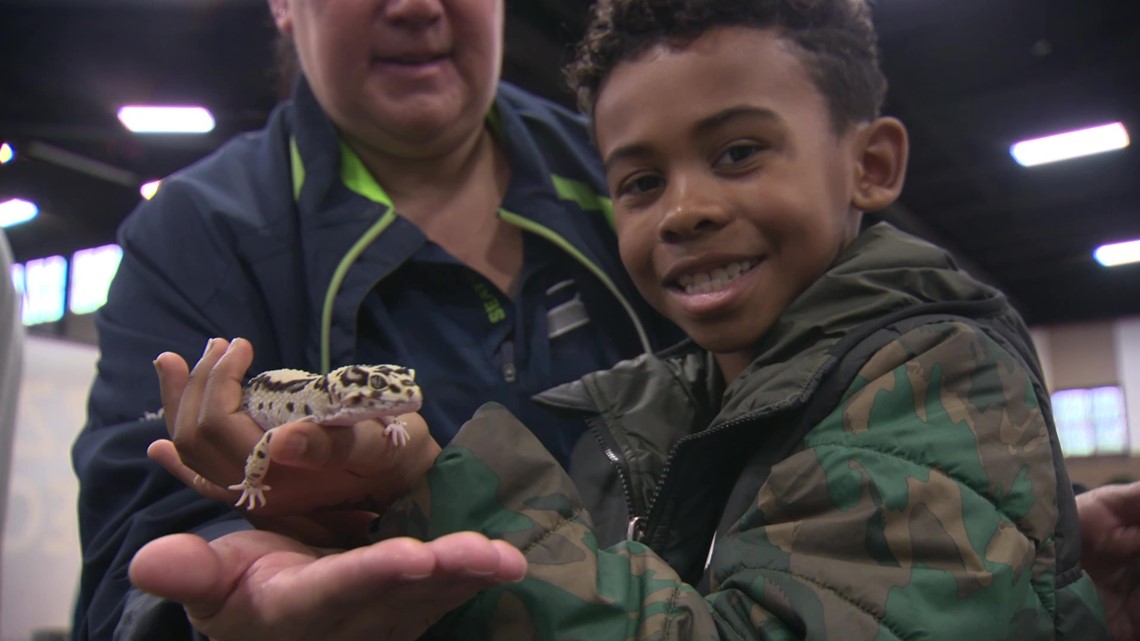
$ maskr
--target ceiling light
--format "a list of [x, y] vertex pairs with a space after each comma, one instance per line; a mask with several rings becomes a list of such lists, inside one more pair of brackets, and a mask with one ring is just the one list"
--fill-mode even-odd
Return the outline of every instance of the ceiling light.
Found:
[[1133, 240], [1125, 242], [1105, 245], [1098, 248], [1094, 251], [1094, 257], [1102, 266], [1111, 267], [1132, 263], [1140, 262], [1140, 240]]
[[213, 130], [215, 122], [210, 112], [203, 107], [193, 106], [162, 106], [129, 105], [119, 108], [118, 118], [126, 128], [135, 133], [206, 133]]
[[1118, 122], [1064, 133], [1015, 143], [1010, 149], [1011, 156], [1021, 165], [1027, 167], [1079, 157], [1128, 147], [1130, 143], [1128, 132], [1122, 123]]
[[15, 150], [9, 143], [5, 142], [0, 144], [0, 165], [7, 164], [14, 160], [15, 156]]
[[20, 199], [11, 199], [4, 202], [0, 202], [0, 227], [6, 228], [26, 222], [36, 217], [39, 211], [37, 206], [32, 202]]
[[157, 192], [161, 184], [162, 180], [155, 180], [142, 184], [140, 187], [140, 193], [144, 199], [148, 200], [152, 199]]

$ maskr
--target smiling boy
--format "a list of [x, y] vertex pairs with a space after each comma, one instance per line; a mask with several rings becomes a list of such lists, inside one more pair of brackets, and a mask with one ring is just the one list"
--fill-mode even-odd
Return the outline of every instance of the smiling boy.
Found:
[[488, 591], [436, 628], [441, 637], [575, 639], [1106, 639], [1099, 602], [1079, 563], [1076, 515], [1037, 362], [1023, 323], [1001, 294], [959, 270], [946, 252], [882, 224], [860, 231], [862, 213], [889, 206], [902, 190], [907, 154], [906, 128], [878, 113], [885, 90], [867, 5], [860, 0], [602, 0], [569, 76], [591, 114], [611, 193], [622, 258], [642, 295], [693, 339], [667, 353], [630, 361], [542, 395], [546, 402], [583, 415], [592, 430], [575, 451], [569, 479], [508, 412], [492, 405], [481, 410], [438, 459], [424, 486], [386, 516], [380, 532], [403, 532], [413, 522], [424, 539], [473, 528], [517, 544], [530, 562], [526, 581]]
[[[753, 360], [756, 345], [798, 295], [822, 275], [859, 234], [861, 212], [883, 208], [896, 198], [902, 186], [906, 154], [906, 133], [899, 121], [866, 113], [834, 113], [811, 77], [794, 42], [772, 29], [717, 26], [678, 49], [661, 44], [611, 69], [594, 106], [595, 130], [615, 208], [615, 217], [623, 261], [644, 297], [700, 345], [714, 354], [725, 380], [731, 381]], [[881, 84], [865, 91], [881, 92]]]

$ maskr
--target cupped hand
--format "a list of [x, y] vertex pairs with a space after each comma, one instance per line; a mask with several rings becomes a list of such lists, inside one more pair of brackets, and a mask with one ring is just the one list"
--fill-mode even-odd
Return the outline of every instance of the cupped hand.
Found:
[[181, 534], [160, 538], [141, 548], [130, 565], [130, 579], [137, 589], [182, 603], [193, 626], [213, 640], [276, 639], [281, 641], [338, 640], [402, 641], [416, 639], [445, 614], [490, 586], [523, 579], [527, 563], [519, 551], [503, 541], [492, 541], [474, 532], [452, 534], [426, 543], [407, 538], [390, 539], [348, 551], [319, 550], [272, 532], [250, 530], [229, 534], [208, 543], [195, 535]]
[[[257, 527], [286, 533], [312, 545], [348, 547], [359, 543], [367, 521], [394, 499], [410, 488], [430, 466], [440, 451], [419, 414], [403, 415], [410, 440], [401, 448], [392, 444], [377, 421], [365, 421], [352, 426], [324, 426], [304, 421], [279, 426], [270, 447], [271, 463], [266, 481], [269, 486], [266, 505], [241, 513]], [[264, 432], [241, 408], [243, 378], [253, 359], [253, 346], [245, 339], [213, 339], [192, 371], [178, 354], [164, 353], [155, 360], [170, 439], [153, 442], [147, 454], [178, 479], [208, 498], [234, 503], [240, 493], [226, 488], [243, 480], [245, 460]]]
[[1082, 564], [1096, 585], [1106, 610], [1109, 626], [1115, 641], [1132, 641], [1140, 637], [1140, 481], [1128, 484], [1102, 486], [1077, 495], [1077, 504], [1081, 528]]

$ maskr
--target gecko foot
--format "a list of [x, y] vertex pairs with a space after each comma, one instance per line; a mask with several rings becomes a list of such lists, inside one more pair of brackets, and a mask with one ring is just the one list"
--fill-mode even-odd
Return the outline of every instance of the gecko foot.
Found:
[[271, 490], [270, 486], [262, 484], [255, 485], [245, 481], [243, 483], [229, 486], [228, 490], [241, 490], [242, 494], [234, 505], [236, 507], [242, 507], [243, 503], [248, 502], [247, 510], [251, 511], [258, 507], [258, 502], [262, 507], [268, 502], [264, 492]]
[[385, 426], [384, 434], [389, 437], [393, 445], [398, 447], [402, 447], [406, 445], [410, 438], [406, 428], [406, 424], [401, 419], [391, 419]]

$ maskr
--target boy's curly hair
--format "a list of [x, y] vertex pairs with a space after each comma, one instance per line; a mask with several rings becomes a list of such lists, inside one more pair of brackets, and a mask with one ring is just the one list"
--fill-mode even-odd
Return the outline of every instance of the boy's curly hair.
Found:
[[837, 133], [852, 124], [878, 117], [886, 92], [886, 80], [879, 67], [877, 41], [868, 0], [597, 0], [582, 41], [578, 44], [575, 60], [564, 69], [565, 78], [577, 95], [579, 108], [592, 115], [599, 91], [608, 76], [619, 63], [637, 58], [659, 43], [681, 49], [710, 29], [721, 27], [772, 28], [797, 45], [807, 71], [828, 103], [832, 123]]

